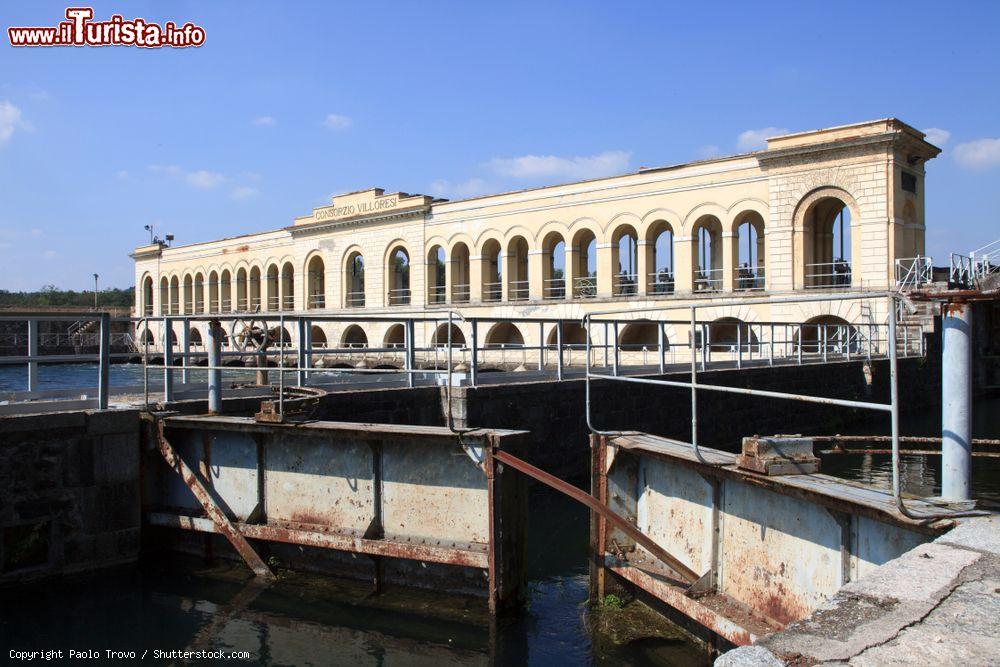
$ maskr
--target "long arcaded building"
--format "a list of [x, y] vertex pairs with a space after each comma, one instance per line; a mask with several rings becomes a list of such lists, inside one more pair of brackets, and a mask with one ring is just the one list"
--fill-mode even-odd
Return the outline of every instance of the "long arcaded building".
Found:
[[[539, 336], [552, 337], [551, 328], [518, 325], [518, 316], [577, 321], [587, 311], [733, 300], [733, 296], [755, 297], [752, 304], [701, 309], [698, 316], [730, 322], [861, 322], [863, 308], [857, 302], [759, 303], [760, 296], [886, 289], [893, 284], [896, 261], [925, 254], [924, 162], [940, 153], [918, 130], [892, 118], [770, 138], [766, 150], [665, 167], [647, 168], [625, 175], [453, 201], [374, 188], [333, 197], [332, 203], [275, 230], [174, 247], [158, 242], [135, 249], [136, 313], [150, 316], [219, 313], [225, 321], [255, 310], [324, 314], [379, 314], [445, 309], [497, 321], [479, 340], [485, 346], [539, 345]], [[317, 323], [312, 338], [330, 346], [393, 346], [403, 334], [391, 322]], [[158, 345], [161, 321], [150, 321], [148, 337]], [[683, 332], [667, 329], [667, 344], [686, 341]], [[636, 328], [621, 334], [639, 342], [650, 334]], [[416, 333], [432, 344], [433, 332]], [[202, 338], [194, 324], [194, 344]]]

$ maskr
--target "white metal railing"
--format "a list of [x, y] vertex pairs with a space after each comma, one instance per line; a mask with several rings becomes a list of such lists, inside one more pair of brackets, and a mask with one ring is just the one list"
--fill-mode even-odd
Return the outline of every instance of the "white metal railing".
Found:
[[903, 258], [895, 260], [895, 279], [897, 289], [903, 290], [921, 286], [933, 282], [933, 261], [931, 257], [918, 256], [911, 258]]
[[573, 298], [595, 298], [597, 295], [597, 280], [596, 276], [584, 276], [573, 279]]
[[441, 304], [446, 302], [446, 285], [434, 285], [429, 287], [428, 292], [428, 303], [433, 304]]
[[285, 295], [282, 302], [283, 304], [283, 308], [287, 310], [294, 310], [294, 295]]
[[614, 276], [614, 288], [613, 292], [614, 296], [630, 296], [637, 294], [638, 278], [637, 274], [619, 273]]
[[549, 300], [564, 299], [566, 295], [566, 283], [565, 278], [553, 278], [544, 280], [543, 294], [543, 298]]
[[308, 308], [320, 309], [325, 308], [325, 295], [321, 293], [309, 295], [308, 300]]
[[697, 292], [710, 292], [721, 291], [723, 287], [723, 269], [697, 269], [694, 274], [693, 288]]
[[519, 281], [510, 281], [508, 288], [508, 301], [523, 301], [529, 299], [529, 281], [525, 280]]
[[957, 253], [951, 253], [950, 257], [949, 278], [949, 286], [954, 287], [971, 288], [974, 283], [974, 260], [969, 256], [962, 255]]
[[487, 282], [482, 285], [483, 292], [482, 297], [483, 301], [490, 302], [500, 301], [502, 298], [502, 282]]
[[280, 300], [278, 296], [273, 296], [267, 298], [267, 308], [271, 311], [275, 311], [279, 310]]
[[406, 305], [410, 303], [411, 297], [411, 290], [408, 288], [397, 288], [388, 290], [388, 299], [389, 305]]
[[352, 291], [347, 293], [346, 298], [346, 307], [363, 307], [365, 304], [365, 292], [363, 291]]
[[844, 260], [838, 260], [833, 262], [821, 263], [805, 263], [805, 285], [806, 289], [825, 288], [850, 288], [852, 283], [852, 269], [851, 262]]
[[466, 283], [452, 285], [452, 300], [457, 303], [464, 303], [470, 301], [471, 289], [470, 284]]
[[673, 271], [661, 271], [648, 274], [648, 292], [653, 295], [673, 294], [675, 287], [675, 283]]
[[764, 265], [749, 266], [744, 264], [734, 268], [734, 289], [738, 291], [752, 291], [765, 289], [765, 269]]

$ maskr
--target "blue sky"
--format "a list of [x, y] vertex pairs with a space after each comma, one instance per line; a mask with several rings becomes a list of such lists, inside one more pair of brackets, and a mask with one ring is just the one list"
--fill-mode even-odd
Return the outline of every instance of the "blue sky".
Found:
[[[1000, 3], [874, 2], [531, 3], [131, 2], [94, 2], [97, 20], [118, 13], [159, 23], [192, 21], [206, 28], [206, 44], [199, 49], [76, 48], [12, 49], [4, 36], [0, 48], [0, 289], [36, 289], [45, 284], [87, 290], [96, 271], [105, 285], [130, 286], [134, 275], [127, 252], [147, 239], [146, 223], [186, 243], [285, 226], [338, 193], [372, 186], [453, 197], [567, 181], [757, 148], [756, 138], [774, 128], [796, 131], [891, 116], [933, 133], [945, 152], [927, 166], [928, 249], [941, 265], [951, 249], [965, 252], [1000, 236], [1000, 23]], [[2, 1], [3, 25], [55, 25], [63, 16], [65, 3]]]

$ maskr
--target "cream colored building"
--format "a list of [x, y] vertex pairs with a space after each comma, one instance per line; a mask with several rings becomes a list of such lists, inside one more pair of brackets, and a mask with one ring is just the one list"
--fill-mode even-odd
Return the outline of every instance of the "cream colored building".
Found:
[[[537, 345], [541, 336], [552, 338], [552, 327], [502, 322], [520, 316], [575, 321], [588, 311], [730, 300], [734, 297], [886, 289], [893, 285], [895, 260], [924, 254], [924, 162], [940, 153], [919, 131], [893, 118], [770, 138], [764, 150], [594, 180], [451, 201], [375, 188], [346, 194], [276, 230], [184, 246], [148, 245], [135, 249], [136, 313], [149, 316], [218, 313], [226, 320], [247, 311], [379, 314], [453, 309], [468, 317], [491, 318], [499, 323], [480, 333], [480, 345]], [[787, 305], [761, 304], [702, 310], [698, 317], [748, 322], [862, 321], [859, 303], [830, 302]], [[390, 323], [318, 323], [312, 343], [325, 338], [327, 346], [389, 346], [400, 343], [401, 330]], [[669, 343], [686, 342], [685, 333], [668, 328]], [[151, 339], [160, 341], [159, 322], [150, 323]], [[634, 329], [632, 343], [649, 334]]]

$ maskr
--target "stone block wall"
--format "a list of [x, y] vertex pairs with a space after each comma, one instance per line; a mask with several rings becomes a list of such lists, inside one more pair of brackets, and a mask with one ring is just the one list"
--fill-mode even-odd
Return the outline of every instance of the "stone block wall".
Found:
[[140, 499], [139, 413], [135, 410], [81, 411], [39, 415], [0, 417], [0, 585], [8, 585], [51, 576], [135, 561], [139, 555], [141, 514]]

